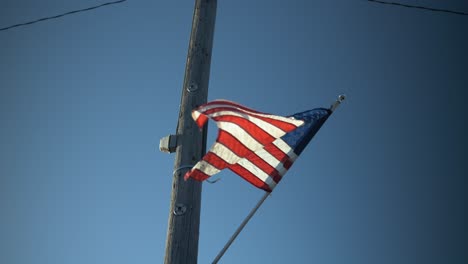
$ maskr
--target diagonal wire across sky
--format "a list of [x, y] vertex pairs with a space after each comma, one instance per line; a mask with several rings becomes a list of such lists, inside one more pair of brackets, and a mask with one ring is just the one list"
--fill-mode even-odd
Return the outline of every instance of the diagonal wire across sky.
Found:
[[69, 15], [92, 10], [100, 8], [106, 6], [117, 4], [119, 4], [128, 1], [126, 0], [117, 0], [119, 1], [108, 2], [94, 6], [82, 9], [75, 10], [64, 13], [57, 15], [42, 18], [27, 22], [15, 24], [7, 27], [0, 28], [0, 31], [4, 31], [13, 28], [29, 25], [48, 20], [56, 19], [62, 17]]
[[376, 0], [367, 0], [368, 2], [372, 2], [381, 4], [398, 6], [408, 8], [420, 9], [423, 10], [436, 12], [440, 12], [452, 14], [463, 15], [468, 15], [468, 13], [463, 12], [444, 9], [434, 8], [429, 7], [412, 5], [401, 3], [395, 2], [391, 2]]
[[[0, 31], [5, 31], [14, 28], [33, 24], [49, 20], [55, 19], [69, 15], [78, 13], [85, 12], [106, 6], [123, 3], [128, 0], [117, 0], [119, 1], [108, 2], [94, 6], [82, 9], [76, 10], [71, 11], [57, 15], [42, 18], [27, 22], [15, 24], [6, 27], [0, 28]], [[377, 0], [366, 0], [370, 2], [387, 5], [391, 5], [403, 7], [408, 8], [418, 9], [435, 12], [439, 12], [460, 15], [468, 15], [468, 13], [463, 12], [444, 9], [434, 8], [422, 6], [418, 6], [401, 3], [393, 2], [389, 2]]]

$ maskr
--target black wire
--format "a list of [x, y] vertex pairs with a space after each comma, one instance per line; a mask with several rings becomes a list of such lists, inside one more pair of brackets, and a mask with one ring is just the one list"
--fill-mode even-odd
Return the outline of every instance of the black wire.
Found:
[[119, 0], [117, 1], [109, 2], [87, 8], [71, 11], [61, 14], [53, 16], [43, 18], [28, 22], [22, 23], [17, 24], [2, 28], [0, 28], [0, 31], [2, 31], [17, 27], [28, 25], [48, 20], [54, 19], [73, 14], [81, 12], [84, 12], [99, 8], [104, 6], [122, 3], [128, 0]]
[[[128, 0], [119, 0], [117, 1], [109, 2], [105, 3], [95, 6], [87, 8], [72, 11], [57, 15], [43, 18], [32, 21], [13, 25], [2, 28], [0, 28], [0, 31], [4, 31], [13, 28], [32, 24], [48, 20], [54, 19], [73, 14], [81, 12], [84, 12], [99, 8], [104, 6], [122, 3]], [[388, 2], [376, 0], [368, 0], [366, 1], [382, 4], [400, 6], [410, 8], [420, 9], [437, 12], [441, 12], [460, 15], [468, 15], [468, 13], [443, 9], [439, 9], [421, 6], [417, 6], [405, 4], [394, 2]]]
[[366, 1], [373, 2], [383, 4], [399, 6], [410, 8], [420, 9], [437, 12], [443, 12], [452, 14], [463, 15], [468, 15], [468, 13], [457, 11], [448, 10], [444, 9], [439, 9], [421, 6], [417, 6], [399, 3], [394, 2], [390, 2], [374, 0], [368, 0]]

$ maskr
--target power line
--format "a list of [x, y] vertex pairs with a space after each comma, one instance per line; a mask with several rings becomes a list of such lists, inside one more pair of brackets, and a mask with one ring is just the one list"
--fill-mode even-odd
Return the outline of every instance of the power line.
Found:
[[106, 6], [115, 4], [119, 4], [124, 2], [128, 0], [119, 0], [117, 1], [109, 2], [94, 6], [82, 9], [71, 11], [61, 14], [53, 16], [43, 18], [32, 21], [17, 24], [9, 26], [2, 28], [0, 28], [0, 31], [4, 31], [12, 28], [29, 25], [32, 24], [48, 20], [55, 19], [65, 16], [77, 13], [89, 11], [95, 9]]
[[[82, 9], [71, 11], [61, 14], [53, 16], [43, 18], [32, 21], [17, 24], [5, 27], [0, 29], [0, 31], [4, 31], [12, 28], [29, 25], [48, 20], [55, 19], [65, 16], [77, 13], [89, 11], [95, 9], [109, 5], [119, 4], [128, 1], [126, 0], [117, 0], [119, 1], [108, 2], [98, 5]], [[413, 8], [436, 12], [442, 12], [447, 13], [467, 16], [468, 13], [457, 11], [442, 9], [433, 8], [422, 6], [417, 6], [394, 2], [389, 2], [377, 0], [367, 0], [368, 2], [372, 2], [382, 4], [398, 6], [409, 8]]]
[[398, 6], [409, 8], [421, 9], [429, 11], [437, 12], [441, 12], [453, 14], [462, 15], [468, 15], [468, 13], [463, 12], [459, 11], [455, 11], [443, 9], [432, 8], [428, 7], [411, 5], [393, 2], [389, 2], [376, 0], [368, 0], [366, 1], [377, 3], [389, 5], [393, 5]]

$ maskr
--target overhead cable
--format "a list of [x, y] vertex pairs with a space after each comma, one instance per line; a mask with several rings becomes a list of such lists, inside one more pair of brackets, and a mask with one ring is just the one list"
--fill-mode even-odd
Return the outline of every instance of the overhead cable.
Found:
[[409, 8], [421, 9], [423, 10], [437, 12], [441, 12], [453, 14], [462, 15], [468, 15], [468, 13], [463, 12], [459, 11], [455, 11], [443, 9], [434, 8], [422, 6], [408, 5], [408, 4], [393, 2], [389, 2], [377, 0], [367, 0], [367, 1], [381, 4], [392, 5], [404, 7]]
[[106, 6], [110, 5], [119, 4], [124, 2], [128, 0], [119, 0], [117, 1], [109, 2], [94, 6], [82, 9], [71, 11], [61, 14], [53, 16], [46, 17], [31, 21], [17, 24], [1, 28], [0, 27], [0, 31], [4, 31], [12, 28], [29, 25], [40, 22], [48, 20], [55, 19], [65, 16], [77, 13], [89, 11], [95, 9]]

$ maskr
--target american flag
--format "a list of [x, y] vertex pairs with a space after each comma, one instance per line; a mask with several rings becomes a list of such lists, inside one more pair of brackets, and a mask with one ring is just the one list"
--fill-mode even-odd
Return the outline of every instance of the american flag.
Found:
[[216, 100], [200, 106], [192, 111], [192, 117], [201, 129], [209, 118], [215, 121], [219, 129], [216, 141], [203, 158], [189, 171], [184, 176], [185, 180], [191, 178], [202, 181], [227, 168], [240, 176], [255, 186], [269, 192], [273, 190], [299, 155], [331, 113], [331, 109], [319, 108], [299, 113], [286, 117], [264, 113], [257, 111], [227, 100]]

